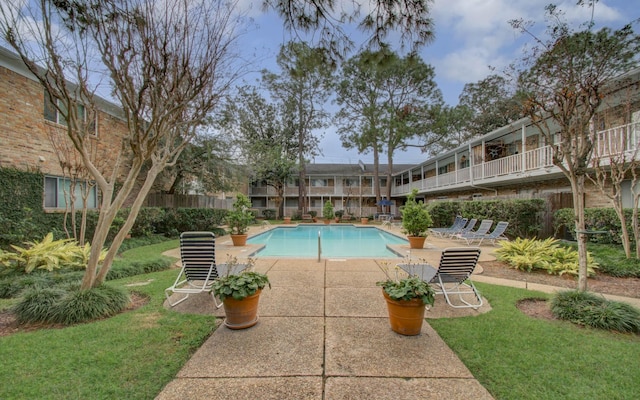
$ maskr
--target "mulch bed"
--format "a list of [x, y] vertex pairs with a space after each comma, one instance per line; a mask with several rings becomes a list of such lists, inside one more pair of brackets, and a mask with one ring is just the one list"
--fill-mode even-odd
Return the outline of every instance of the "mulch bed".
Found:
[[[483, 269], [482, 275], [533, 283], [543, 284], [571, 289], [577, 289], [577, 278], [569, 275], [558, 276], [549, 274], [543, 271], [524, 272], [511, 268], [503, 262], [497, 261], [492, 262], [482, 262], [481, 265]], [[589, 278], [587, 282], [587, 287], [589, 291], [635, 298], [640, 298], [640, 279], [636, 278], [621, 278], [608, 276], [603, 274], [600, 274], [593, 278]]]
[[[498, 261], [481, 263], [483, 270], [482, 275], [525, 282], [542, 284], [571, 289], [577, 289], [577, 277], [566, 275], [561, 276], [551, 275], [543, 271], [525, 272], [511, 268], [505, 263]], [[587, 282], [587, 287], [589, 291], [635, 298], [640, 298], [640, 279], [636, 278], [621, 278], [608, 276], [601, 274], [593, 278], [589, 278]], [[550, 309], [549, 302], [542, 299], [531, 298], [522, 300], [516, 306], [524, 313], [532, 317], [551, 320], [556, 319], [553, 315]]]

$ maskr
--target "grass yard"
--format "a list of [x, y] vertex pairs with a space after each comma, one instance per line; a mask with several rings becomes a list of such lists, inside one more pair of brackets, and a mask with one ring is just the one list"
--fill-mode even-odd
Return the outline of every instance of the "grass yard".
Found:
[[[497, 399], [636, 399], [640, 390], [640, 336], [611, 333], [578, 327], [568, 322], [536, 319], [526, 316], [516, 308], [517, 300], [532, 297], [532, 293], [519, 289], [481, 284], [477, 284], [482, 293], [490, 301], [493, 311], [477, 317], [451, 319], [429, 320], [430, 324], [456, 353], [479, 381]], [[547, 298], [541, 292], [538, 297]]]
[[[172, 284], [177, 272], [170, 270], [108, 282], [115, 285], [152, 280], [149, 285], [130, 288], [151, 297], [149, 303], [135, 311], [127, 312], [105, 320], [61, 329], [46, 329], [0, 337], [0, 399], [71, 399], [152, 399], [173, 378], [182, 366], [211, 333], [214, 327], [214, 317], [176, 313], [163, 309], [164, 289]], [[145, 256], [157, 257], [160, 252], [177, 246], [177, 240], [133, 250], [123, 256], [139, 259]]]

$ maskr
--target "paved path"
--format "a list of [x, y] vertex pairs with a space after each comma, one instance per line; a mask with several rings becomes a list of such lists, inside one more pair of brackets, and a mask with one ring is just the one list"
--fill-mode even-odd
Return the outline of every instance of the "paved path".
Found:
[[[260, 318], [258, 324], [246, 330], [234, 331], [220, 326], [156, 398], [161, 399], [302, 399], [324, 400], [355, 399], [489, 399], [493, 398], [432, 328], [426, 322], [419, 336], [407, 337], [394, 333], [389, 327], [386, 305], [377, 281], [385, 279], [384, 265], [377, 260], [329, 260], [263, 259], [257, 261], [255, 270], [268, 274], [273, 288], [264, 291], [260, 301]], [[394, 250], [417, 261], [422, 259], [437, 264], [442, 248], [453, 247], [451, 242], [430, 237], [423, 250], [409, 252], [408, 246], [398, 246]], [[477, 315], [491, 310], [487, 301], [481, 309], [453, 309], [445, 304], [442, 296], [437, 296], [435, 305], [427, 314], [427, 318], [457, 317]], [[210, 295], [195, 295], [175, 307], [175, 311], [210, 314], [224, 316], [223, 309], [215, 310]], [[226, 238], [221, 238], [217, 245], [217, 260], [223, 263], [228, 254], [244, 259], [256, 249], [250, 246], [235, 249]], [[474, 280], [513, 286], [513, 282], [478, 276]], [[482, 260], [492, 260], [491, 247], [483, 247]], [[558, 288], [535, 287], [536, 290], [551, 291]]]

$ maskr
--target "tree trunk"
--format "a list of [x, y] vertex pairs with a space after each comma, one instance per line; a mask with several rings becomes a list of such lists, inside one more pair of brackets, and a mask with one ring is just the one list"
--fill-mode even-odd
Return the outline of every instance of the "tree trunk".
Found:
[[614, 202], [614, 209], [621, 223], [622, 243], [625, 253], [627, 259], [631, 258], [631, 247], [629, 231], [626, 220], [623, 207], [622, 206], [620, 196], [617, 196]]
[[587, 236], [585, 232], [585, 219], [584, 210], [585, 206], [584, 201], [584, 175], [573, 175], [570, 180], [571, 182], [574, 207], [574, 213], [576, 229], [576, 234], [578, 247], [579, 265], [578, 286], [578, 290], [583, 291], [587, 291], [587, 278], [588, 274], [587, 267], [587, 250], [586, 248]]
[[284, 186], [278, 186], [276, 189], [277, 193], [278, 213], [278, 219], [282, 219], [284, 216]]
[[633, 211], [632, 216], [633, 214], [632, 222], [633, 220], [633, 228], [636, 247], [636, 258], [640, 260], [640, 226], [639, 215], [638, 204], [640, 201], [640, 195], [635, 195], [634, 192], [633, 198], [634, 204], [632, 209]]
[[93, 287], [99, 286], [104, 282], [113, 262], [122, 243], [132, 227], [137, 217], [147, 195], [151, 189], [158, 175], [164, 169], [164, 162], [162, 166], [152, 165], [147, 174], [143, 185], [138, 193], [130, 210], [129, 214], [125, 223], [116, 235], [109, 249], [101, 267], [92, 286]]
[[374, 173], [374, 180], [373, 184], [377, 210], [380, 211], [381, 207], [379, 203], [381, 199], [380, 183], [379, 172], [379, 155], [378, 150], [375, 145], [373, 149]]

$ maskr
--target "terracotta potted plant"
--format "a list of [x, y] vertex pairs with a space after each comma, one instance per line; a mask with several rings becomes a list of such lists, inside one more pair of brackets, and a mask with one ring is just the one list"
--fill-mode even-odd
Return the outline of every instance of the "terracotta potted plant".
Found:
[[258, 320], [258, 313], [259, 297], [262, 291], [267, 285], [270, 287], [270, 283], [267, 275], [245, 269], [242, 272], [221, 277], [213, 282], [212, 289], [217, 297], [222, 301], [225, 312], [225, 318], [224, 325], [231, 329], [235, 330], [248, 328], [254, 326]]
[[332, 204], [331, 201], [327, 200], [324, 205], [323, 208], [323, 216], [325, 224], [330, 224], [332, 218], [333, 219], [334, 217], [334, 209]]
[[388, 276], [388, 280], [377, 282], [377, 285], [383, 287], [383, 295], [386, 301], [391, 329], [395, 332], [404, 335], [411, 336], [420, 334], [424, 320], [425, 306], [434, 304], [435, 293], [432, 287], [425, 281], [416, 276], [411, 276], [401, 279], [393, 279]]
[[226, 220], [228, 227], [228, 232], [231, 236], [234, 246], [243, 246], [246, 244], [248, 227], [254, 220], [254, 215], [250, 210], [251, 203], [247, 196], [238, 193], [236, 200], [233, 205], [233, 210], [227, 214]]
[[432, 220], [429, 211], [423, 201], [417, 202], [415, 198], [418, 190], [414, 189], [407, 199], [407, 201], [401, 210], [403, 231], [407, 236], [410, 244], [410, 248], [423, 248], [428, 233], [428, 229], [432, 224]]
[[369, 220], [369, 218], [367, 217], [361, 217], [361, 224], [368, 224]]

